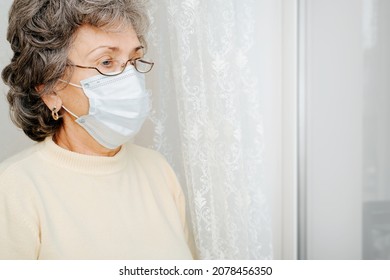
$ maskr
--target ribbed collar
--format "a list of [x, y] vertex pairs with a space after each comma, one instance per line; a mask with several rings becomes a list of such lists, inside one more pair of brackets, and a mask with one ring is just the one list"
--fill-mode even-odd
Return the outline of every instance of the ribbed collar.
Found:
[[59, 146], [49, 137], [41, 144], [40, 154], [47, 160], [60, 167], [61, 168], [71, 169], [80, 173], [98, 175], [103, 175], [117, 172], [123, 169], [127, 165], [126, 146], [122, 146], [120, 151], [115, 155], [111, 157], [105, 156], [91, 156], [78, 153], [67, 150]]

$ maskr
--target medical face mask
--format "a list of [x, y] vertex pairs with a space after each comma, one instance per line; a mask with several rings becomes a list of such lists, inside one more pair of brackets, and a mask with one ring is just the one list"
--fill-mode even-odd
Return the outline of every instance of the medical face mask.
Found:
[[88, 115], [78, 116], [71, 112], [66, 107], [62, 106], [65, 110], [76, 118], [76, 122], [81, 126], [99, 143], [103, 146], [109, 149], [114, 149], [129, 141], [140, 129], [148, 115], [150, 110], [149, 97], [145, 89], [145, 84], [144, 75], [135, 70], [134, 66], [128, 66], [123, 73], [116, 76], [109, 76], [99, 75], [80, 81], [81, 86], [75, 84], [69, 83], [71, 85], [82, 89], [89, 100], [89, 111]]

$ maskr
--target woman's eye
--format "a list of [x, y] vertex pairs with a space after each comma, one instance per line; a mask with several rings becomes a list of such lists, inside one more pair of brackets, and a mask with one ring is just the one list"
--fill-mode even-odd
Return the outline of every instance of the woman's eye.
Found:
[[113, 61], [111, 60], [105, 60], [101, 62], [100, 65], [104, 67], [112, 67], [113, 65]]

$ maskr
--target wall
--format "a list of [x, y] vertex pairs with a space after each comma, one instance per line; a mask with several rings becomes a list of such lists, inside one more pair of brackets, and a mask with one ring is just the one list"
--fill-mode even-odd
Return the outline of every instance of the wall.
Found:
[[390, 151], [389, 147], [390, 125], [390, 89], [388, 79], [390, 61], [389, 48], [389, 23], [390, 6], [388, 0], [348, 0], [336, 1], [313, 0], [306, 1], [305, 28], [306, 37], [304, 42], [306, 65], [305, 63], [306, 129], [306, 214], [300, 218], [306, 221], [306, 259], [345, 259], [390, 258], [389, 230], [390, 224], [389, 189]]

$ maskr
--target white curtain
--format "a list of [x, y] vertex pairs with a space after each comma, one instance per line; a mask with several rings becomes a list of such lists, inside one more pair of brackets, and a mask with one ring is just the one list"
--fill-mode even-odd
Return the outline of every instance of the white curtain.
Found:
[[149, 47], [147, 56], [153, 59], [156, 64], [152, 72], [147, 75], [148, 86], [152, 93], [153, 105], [152, 114], [136, 142], [156, 149], [165, 155], [175, 170], [186, 194], [189, 224], [194, 238], [198, 259], [272, 259], [271, 195], [272, 189], [265, 178], [264, 145], [265, 141], [263, 120], [264, 102], [267, 89], [267, 61], [269, 55], [266, 51], [267, 40], [271, 28], [262, 16], [267, 14], [271, 0], [152, 0], [150, 10], [152, 25], [148, 41]]

